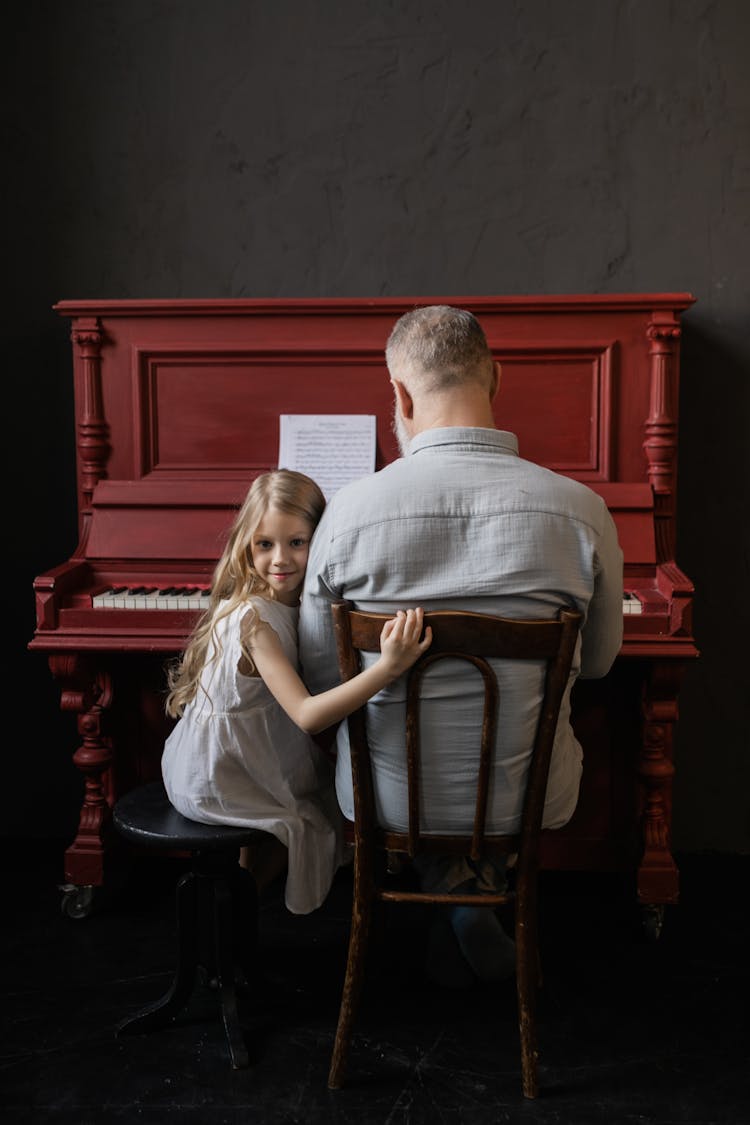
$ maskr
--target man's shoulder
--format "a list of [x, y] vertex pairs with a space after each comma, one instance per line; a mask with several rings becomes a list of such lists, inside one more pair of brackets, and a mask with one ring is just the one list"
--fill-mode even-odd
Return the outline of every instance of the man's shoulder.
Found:
[[558, 492], [562, 495], [578, 498], [582, 502], [589, 502], [596, 503], [601, 500], [597, 493], [582, 481], [541, 465], [534, 466], [540, 481], [544, 481], [549, 490]]
[[533, 494], [543, 503], [546, 498], [562, 505], [573, 514], [577, 513], [597, 518], [607, 507], [601, 496], [584, 482], [532, 462], [522, 462], [528, 474], [528, 482]]

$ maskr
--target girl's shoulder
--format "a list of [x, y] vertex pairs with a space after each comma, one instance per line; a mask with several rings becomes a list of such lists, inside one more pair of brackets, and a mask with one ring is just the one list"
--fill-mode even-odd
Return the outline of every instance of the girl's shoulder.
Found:
[[250, 609], [261, 619], [272, 625], [282, 623], [295, 626], [298, 618], [299, 611], [298, 607], [289, 607], [275, 600], [257, 595], [250, 595], [242, 607], [242, 616]]
[[252, 648], [254, 632], [264, 626], [271, 629], [280, 642], [287, 655], [296, 654], [297, 642], [298, 608], [286, 606], [273, 600], [253, 595], [244, 603], [239, 621], [240, 626], [238, 631], [244, 645]]

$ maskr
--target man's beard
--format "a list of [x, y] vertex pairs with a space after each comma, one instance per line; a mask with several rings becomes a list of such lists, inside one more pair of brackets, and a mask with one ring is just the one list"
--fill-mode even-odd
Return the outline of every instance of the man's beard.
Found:
[[394, 406], [392, 421], [392, 430], [396, 438], [400, 453], [402, 457], [408, 456], [410, 443], [410, 438], [407, 433], [403, 420], [400, 415], [396, 406]]

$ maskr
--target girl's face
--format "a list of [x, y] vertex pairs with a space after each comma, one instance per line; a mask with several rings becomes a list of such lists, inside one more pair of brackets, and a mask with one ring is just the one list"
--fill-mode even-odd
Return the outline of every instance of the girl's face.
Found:
[[308, 559], [309, 545], [313, 530], [312, 524], [303, 517], [285, 512], [272, 507], [267, 510], [251, 540], [252, 564], [259, 575], [275, 591], [279, 601], [288, 606], [298, 605]]

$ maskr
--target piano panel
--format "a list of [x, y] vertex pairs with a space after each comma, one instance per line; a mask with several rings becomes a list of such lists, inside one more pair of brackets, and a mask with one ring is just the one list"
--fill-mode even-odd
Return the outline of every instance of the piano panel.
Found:
[[140, 439], [151, 455], [144, 460], [145, 470], [154, 474], [200, 471], [203, 476], [232, 470], [244, 473], [264, 471], [277, 465], [280, 414], [320, 414], [320, 402], [336, 403], [335, 413], [362, 413], [363, 394], [369, 401], [368, 413], [376, 413], [381, 421], [378, 442], [381, 464], [397, 455], [390, 427], [390, 387], [381, 353], [342, 353], [330, 345], [327, 350], [305, 356], [290, 355], [287, 349], [276, 354], [217, 350], [196, 360], [178, 359], [173, 355], [149, 356], [146, 363], [148, 396], [155, 408], [142, 416], [152, 429]]
[[[574, 345], [555, 344], [542, 346], [525, 345], [493, 340], [491, 346], [502, 367], [501, 389], [494, 406], [496, 426], [518, 434], [521, 455], [525, 458], [588, 483], [611, 480], [611, 413], [612, 347], [583, 340]], [[539, 407], [534, 413], [529, 410], [533, 402]]]

